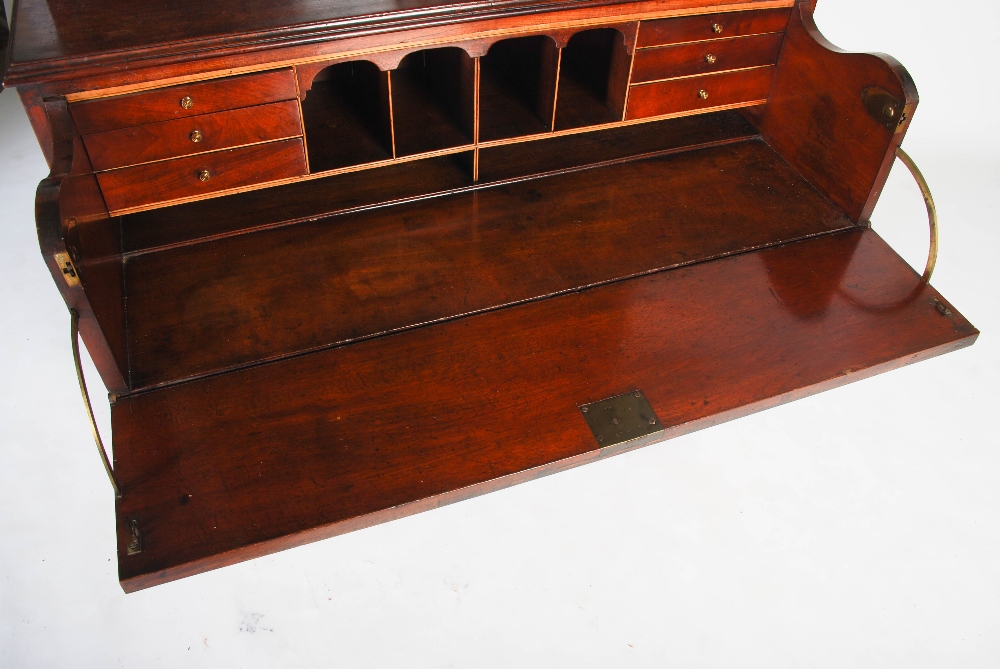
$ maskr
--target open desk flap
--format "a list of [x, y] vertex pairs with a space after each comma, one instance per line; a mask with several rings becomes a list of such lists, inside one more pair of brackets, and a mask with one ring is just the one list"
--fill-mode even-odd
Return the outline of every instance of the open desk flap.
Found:
[[[979, 332], [869, 229], [855, 228], [587, 289], [137, 394], [119, 400], [113, 407], [114, 453], [124, 495], [117, 503], [120, 578], [127, 592], [367, 526], [514, 484], [663, 438], [667, 438], [971, 344]], [[636, 398], [608, 409], [626, 427], [594, 429], [582, 409], [627, 393]]]

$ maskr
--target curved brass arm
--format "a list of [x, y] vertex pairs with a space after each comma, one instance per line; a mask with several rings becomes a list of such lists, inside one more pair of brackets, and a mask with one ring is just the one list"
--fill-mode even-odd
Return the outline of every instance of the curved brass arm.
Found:
[[922, 193], [928, 213], [930, 232], [930, 245], [927, 260], [922, 278], [925, 283], [929, 281], [935, 268], [938, 252], [938, 218], [935, 204], [929, 187], [921, 172], [914, 162], [902, 148], [898, 147], [896, 151], [896, 155], [908, 169], [916, 181]]
[[79, 347], [79, 314], [75, 309], [71, 309], [71, 336], [73, 356], [80, 389], [96, 445], [110, 481], [115, 493], [116, 498], [121, 498], [122, 494], [120, 487], [114, 475], [113, 469], [100, 436], [92, 408], [82, 369]]

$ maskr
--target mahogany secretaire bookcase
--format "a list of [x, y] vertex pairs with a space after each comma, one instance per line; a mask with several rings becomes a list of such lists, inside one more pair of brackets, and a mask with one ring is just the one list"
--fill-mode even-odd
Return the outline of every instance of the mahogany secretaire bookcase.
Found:
[[[82, 337], [111, 395], [113, 462], [100, 450], [116, 493], [119, 575], [127, 592], [424, 510], [664, 439], [973, 343], [978, 331], [928, 284], [936, 251], [936, 216], [926, 183], [899, 147], [917, 105], [916, 87], [902, 66], [887, 56], [844, 53], [823, 40], [813, 22], [815, 0], [197, 0], [111, 2], [100, 0], [14, 0], [3, 85], [17, 88], [52, 172], [37, 188], [37, 226], [42, 255], [70, 310], [74, 354]], [[921, 277], [871, 230], [868, 220], [897, 154], [922, 185], [931, 219], [931, 255]]]

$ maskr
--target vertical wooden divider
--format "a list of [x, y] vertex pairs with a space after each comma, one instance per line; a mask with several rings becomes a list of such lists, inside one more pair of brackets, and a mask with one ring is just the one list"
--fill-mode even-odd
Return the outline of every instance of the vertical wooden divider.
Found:
[[463, 129], [474, 142], [476, 142], [478, 127], [477, 119], [478, 113], [478, 74], [479, 58], [469, 56], [463, 49], [459, 62], [460, 73], [459, 80], [460, 89], [459, 96], [460, 115]]
[[392, 159], [395, 160], [397, 156], [395, 136], [395, 124], [393, 106], [391, 71], [385, 71], [385, 84], [384, 93], [388, 101], [388, 105], [389, 139], [390, 137]]
[[473, 182], [478, 182], [479, 162], [479, 141], [480, 119], [480, 84], [481, 68], [480, 57], [474, 57], [474, 116], [473, 139], [474, 146], [473, 159]]
[[616, 40], [612, 54], [612, 61], [610, 67], [606, 102], [608, 106], [617, 116], [618, 120], [624, 120], [625, 116], [632, 66], [634, 58], [629, 52], [628, 36], [622, 35], [623, 40]]
[[635, 31], [636, 37], [633, 42], [631, 55], [629, 59], [628, 72], [624, 88], [624, 97], [622, 105], [622, 111], [621, 120], [625, 122], [627, 113], [628, 103], [635, 60], [635, 50], [639, 26], [641, 25], [641, 22], [637, 22]]
[[302, 100], [303, 96], [301, 90], [298, 69], [297, 67], [293, 67], [296, 91], [296, 104], [298, 108], [300, 133], [301, 133], [305, 157], [306, 173], [311, 173], [309, 161], [309, 152], [307, 138], [305, 128], [305, 122], [304, 113], [302, 105]]
[[[543, 56], [539, 87], [539, 104], [538, 111], [539, 115], [546, 123], [548, 132], [553, 132], [555, 125], [555, 116], [558, 92], [559, 72], [562, 50], [554, 40], [550, 39], [545, 42], [545, 51]], [[551, 89], [551, 95], [547, 94]]]

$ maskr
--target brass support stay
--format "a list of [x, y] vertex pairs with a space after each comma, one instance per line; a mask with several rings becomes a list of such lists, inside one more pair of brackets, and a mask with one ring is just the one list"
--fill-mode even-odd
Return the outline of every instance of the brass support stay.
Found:
[[932, 194], [924, 177], [912, 159], [901, 147], [897, 147], [896, 155], [908, 169], [920, 188], [928, 213], [930, 233], [930, 243], [928, 256], [922, 278], [925, 283], [929, 282], [935, 268], [938, 254], [938, 215]]
[[79, 347], [79, 314], [75, 309], [71, 309], [71, 341], [75, 367], [80, 388], [93, 436], [98, 450], [111, 484], [114, 490], [116, 499], [122, 497], [121, 489], [115, 477], [113, 469], [100, 436], [92, 408], [82, 368]]

